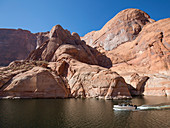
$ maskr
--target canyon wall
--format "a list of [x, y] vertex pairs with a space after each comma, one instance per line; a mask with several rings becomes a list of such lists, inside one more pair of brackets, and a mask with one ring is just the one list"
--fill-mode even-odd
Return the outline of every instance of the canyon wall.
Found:
[[11, 62], [15, 60], [21, 60], [26, 59], [31, 52], [32, 51], [41, 44], [48, 39], [48, 32], [43, 32], [34, 34], [27, 30], [17, 29], [0, 29], [0, 66], [4, 66], [9, 64]]
[[98, 66], [98, 62], [96, 58], [90, 48], [86, 45], [84, 41], [80, 40], [79, 35], [75, 32], [71, 34], [68, 30], [64, 30], [60, 25], [56, 25], [51, 29], [49, 39], [43, 43], [29, 55], [27, 59], [23, 61], [13, 61], [10, 65], [6, 67], [0, 68], [1, 83], [0, 88], [0, 97], [14, 98], [18, 97], [23, 98], [57, 98], [80, 97], [90, 97], [108, 99], [131, 98], [131, 94], [125, 81], [120, 75], [113, 71], [109, 69], [104, 67]]
[[[135, 89], [131, 87], [133, 94], [138, 94], [145, 95], [157, 95], [161, 96], [165, 95], [169, 95], [170, 85], [170, 78], [169, 74], [170, 62], [170, 18], [165, 19], [157, 21], [152, 20], [149, 15], [142, 11], [137, 9], [126, 9], [117, 14], [114, 18], [109, 21], [102, 29], [98, 31], [94, 31], [87, 34], [80, 39], [84, 39], [88, 45], [94, 47], [100, 52], [111, 60], [112, 64], [111, 69], [117, 72], [122, 76], [123, 76], [128, 84], [132, 84], [131, 81], [133, 81], [131, 75], [137, 73], [141, 77], [148, 77], [147, 81], [143, 81], [144, 90], [139, 91], [133, 83]], [[111, 33], [114, 36], [110, 37]], [[126, 40], [123, 39], [126, 38]]]
[[[0, 56], [1, 60], [0, 63], [4, 65], [13, 60], [17, 60], [11, 63], [6, 67], [0, 67], [0, 97], [7, 97], [12, 98], [16, 97], [27, 98], [46, 98], [91, 97], [107, 99], [132, 98], [131, 96], [141, 95], [164, 96], [169, 96], [170, 94], [170, 42], [170, 18], [164, 19], [158, 21], [152, 20], [148, 14], [138, 9], [127, 9], [120, 12], [107, 23], [104, 26], [101, 30], [88, 33], [84, 37], [80, 37], [77, 33], [73, 32], [72, 34], [67, 30], [63, 29], [59, 24], [53, 27], [50, 32], [44, 32], [33, 34], [25, 30], [12, 30], [0, 29], [0, 48], [1, 52]], [[24, 60], [19, 60], [17, 59], [26, 59]]]

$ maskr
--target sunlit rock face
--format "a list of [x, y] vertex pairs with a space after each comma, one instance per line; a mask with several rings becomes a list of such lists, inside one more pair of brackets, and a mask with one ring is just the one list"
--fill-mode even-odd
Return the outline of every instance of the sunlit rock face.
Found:
[[105, 49], [103, 50], [109, 51], [115, 48], [121, 44], [130, 41], [135, 40], [139, 33], [145, 25], [151, 23], [155, 21], [151, 19], [150, 20], [150, 16], [144, 12], [138, 9], [127, 9], [118, 13], [116, 16], [106, 23], [102, 29], [98, 31], [93, 31], [85, 35], [85, 36], [81, 38], [86, 41], [88, 45], [92, 46], [93, 47], [101, 47]]
[[[91, 65], [79, 62], [80, 61], [74, 60], [72, 60], [68, 62], [67, 70], [63, 71], [63, 76], [65, 76], [68, 82], [69, 87], [71, 92], [70, 92], [73, 97], [93, 97], [106, 99], [123, 98], [131, 98], [131, 95], [128, 89], [127, 85], [124, 80], [120, 75], [115, 72], [105, 68], [95, 65]], [[67, 68], [62, 67], [65, 69]]]
[[4, 97], [8, 96], [24, 98], [58, 98], [56, 97], [63, 98], [68, 97], [68, 93], [63, 85], [55, 79], [53, 75], [46, 69], [41, 67], [34, 67], [34, 68], [30, 70], [23, 73], [22, 72], [13, 77], [9, 83], [5, 83], [7, 84], [4, 86], [3, 85], [1, 90], [3, 90], [4, 91], [0, 91], [0, 95], [4, 96]]
[[[60, 25], [55, 25], [52, 29], [49, 34], [49, 39], [40, 45], [37, 49], [33, 51], [25, 61], [16, 61], [10, 64], [8, 67], [0, 69], [1, 73], [1, 81], [0, 96], [13, 98], [17, 97], [26, 98], [28, 97], [33, 98], [57, 98], [80, 97], [91, 97], [107, 99], [124, 98], [131, 98], [131, 95], [129, 91], [126, 83], [122, 77], [119, 74], [104, 67], [98, 66], [98, 61], [94, 55], [98, 52], [90, 47], [86, 45], [84, 41], [81, 41], [79, 35], [75, 32], [71, 34], [68, 30], [64, 30]], [[11, 69], [14, 72], [10, 73]], [[6, 74], [3, 74], [5, 70]]]
[[[123, 76], [128, 84], [132, 84], [135, 88], [131, 87], [129, 88], [133, 90], [133, 94], [147, 95], [169, 95], [169, 87], [170, 83], [169, 79], [170, 57], [170, 26], [170, 18], [164, 19], [157, 21], [152, 20], [149, 15], [142, 11], [138, 9], [126, 9], [117, 14], [114, 18], [109, 21], [101, 30], [97, 31], [93, 31], [85, 35], [82, 39], [86, 41], [87, 44], [95, 48], [102, 53], [108, 57], [112, 61], [112, 67], [110, 68], [117, 72], [122, 76]], [[143, 82], [145, 87], [143, 91], [136, 88], [139, 84], [141, 80], [135, 82], [131, 83], [129, 77], [135, 73], [137, 73], [142, 78], [146, 76], [150, 77], [147, 81]], [[101, 63], [105, 63], [100, 61], [99, 61]]]
[[145, 95], [163, 95], [161, 96], [169, 95], [170, 85], [169, 75], [170, 63], [170, 46], [169, 48], [170, 40], [170, 18], [160, 20], [151, 24], [146, 25], [142, 30], [138, 36], [134, 41], [125, 43], [119, 46], [115, 49], [106, 53], [106, 56], [110, 58], [113, 64], [112, 69], [116, 71], [122, 76], [126, 79], [128, 75], [132, 75], [133, 73], [137, 73], [141, 76], [148, 76], [149, 78], [146, 83], [145, 85], [145, 89], [143, 93]]

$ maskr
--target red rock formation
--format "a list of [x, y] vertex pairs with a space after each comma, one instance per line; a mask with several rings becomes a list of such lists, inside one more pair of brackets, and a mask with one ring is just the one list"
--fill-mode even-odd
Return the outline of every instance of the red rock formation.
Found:
[[[65, 77], [68, 82], [69, 87], [71, 92], [71, 95], [74, 97], [93, 97], [109, 99], [116, 98], [130, 98], [131, 96], [127, 87], [127, 85], [122, 77], [120, 76], [115, 72], [109, 70], [105, 68], [95, 65], [91, 65], [83, 63], [73, 59], [69, 60], [71, 61], [67, 61], [67, 64], [62, 63], [62, 69], [65, 69], [65, 72], [63, 72], [63, 77]], [[57, 72], [60, 72], [60, 70], [57, 70]], [[67, 66], [64, 67], [63, 64]], [[56, 63], [57, 65], [59, 64], [57, 63]]]
[[36, 45], [36, 36], [30, 32], [26, 30], [18, 29], [0, 29], [0, 65], [6, 65], [10, 63], [10, 62], [15, 60], [26, 59], [28, 55], [29, 55], [31, 51], [35, 49]]
[[[32, 52], [28, 58], [28, 59], [35, 60], [43, 60], [53, 62], [52, 64], [51, 62], [50, 68], [57, 72], [57, 74], [62, 75], [60, 76], [64, 77], [67, 82], [67, 84], [70, 89], [71, 96], [76, 97], [94, 97], [111, 98], [116, 97], [118, 96], [117, 91], [121, 92], [119, 98], [126, 97], [131, 97], [124, 79], [117, 74], [108, 70], [109, 69], [102, 68], [98, 66], [92, 66], [98, 64], [98, 62], [95, 57], [93, 53], [94, 52], [92, 48], [86, 46], [86, 44], [82, 41], [80, 39], [79, 35], [76, 33], [70, 34], [69, 31], [63, 29], [61, 26], [57, 25], [58, 26], [54, 26], [50, 32], [50, 39], [43, 44], [36, 50]], [[96, 76], [100, 76], [101, 77], [96, 77]], [[89, 64], [93, 64], [93, 65], [89, 65]], [[104, 78], [101, 80], [99, 79]], [[107, 91], [110, 90], [109, 92]]]
[[[161, 71], [165, 71], [169, 70], [170, 66], [169, 56], [170, 54], [169, 50], [169, 46], [168, 46], [170, 38], [169, 35], [170, 31], [169, 29], [170, 19], [164, 19], [151, 24], [145, 26], [140, 33], [136, 39], [132, 42], [128, 42], [113, 50], [108, 52], [107, 53], [106, 55], [110, 58], [113, 64], [117, 64], [120, 63], [125, 62], [129, 65], [133, 65], [133, 67], [138, 66], [139, 66], [137, 69], [142, 71], [144, 68], [150, 71], [150, 72]], [[121, 50], [124, 49], [123, 51]]]
[[78, 35], [78, 34], [73, 33], [71, 36], [71, 34], [68, 30], [64, 30], [60, 25], [55, 25], [50, 32], [50, 39], [42, 44], [38, 49], [32, 52], [28, 58], [28, 59], [35, 60], [42, 60], [54, 62], [58, 61], [64, 56], [65, 56], [64, 60], [65, 59], [73, 58], [82, 62], [84, 62], [90, 64], [99, 64], [90, 50], [83, 41], [81, 41]]
[[140, 76], [136, 73], [135, 73], [131, 75], [130, 85], [134, 88], [130, 89], [131, 90], [131, 94], [134, 95], [143, 95], [143, 93], [145, 90], [145, 85], [147, 81], [149, 78], [148, 76]]
[[[54, 26], [50, 32], [37, 34], [39, 47], [30, 54], [26, 61], [10, 64], [7, 68], [0, 68], [0, 96], [39, 97], [93, 97], [109, 99], [118, 98], [124, 98], [131, 97], [131, 95], [170, 95], [170, 78], [169, 74], [170, 62], [170, 19], [164, 19], [156, 22], [150, 18], [148, 14], [138, 9], [127, 9], [122, 11], [112, 19], [100, 30], [89, 33], [80, 39], [79, 35], [76, 33], [71, 33], [67, 30], [65, 30], [59, 25]], [[43, 79], [49, 81], [43, 83]], [[25, 83], [28, 83], [28, 87], [25, 87]], [[19, 68], [15, 69], [17, 64]], [[47, 78], [43, 77], [47, 75]]]
[[[22, 72], [13, 76], [8, 74], [13, 78], [1, 84], [0, 95], [2, 97], [6, 96], [23, 97], [39, 97], [43, 98], [50, 97], [56, 98], [54, 97], [95, 97], [108, 99], [117, 98], [131, 98], [127, 85], [122, 77], [115, 72], [103, 67], [97, 66], [98, 62], [95, 57], [92, 50], [82, 41], [77, 33], [70, 34], [69, 30], [65, 30], [59, 25], [55, 25], [52, 29], [49, 34], [50, 39], [45, 42], [39, 47], [31, 53], [29, 57], [19, 66], [24, 68], [28, 61], [29, 63], [33, 63], [33, 69], [29, 69]], [[48, 67], [42, 68], [35, 67], [39, 61], [39, 60], [43, 61], [50, 62]], [[10, 69], [7, 68], [8, 73]], [[5, 78], [0, 78], [3, 80]], [[12, 64], [8, 65], [11, 66]]]
[[[112, 67], [111, 69], [117, 72], [125, 78], [126, 82], [130, 84], [130, 77], [133, 73], [137, 73], [141, 76], [149, 76], [150, 78], [146, 83], [144, 94], [147, 95], [169, 95], [169, 88], [170, 82], [169, 78], [170, 60], [170, 31], [170, 18], [165, 19], [155, 22], [144, 12], [137, 9], [128, 9], [123, 11], [118, 14], [104, 26], [101, 30], [96, 32], [92, 32], [86, 35], [82, 39], [86, 40], [88, 44], [92, 46], [96, 46], [96, 48], [110, 59], [112, 63]], [[112, 41], [107, 41], [107, 35], [110, 39], [109, 35], [111, 30], [119, 31], [121, 29], [127, 30], [122, 35], [118, 31], [118, 39], [115, 43], [115, 35], [110, 40]], [[132, 30], [133, 26], [134, 20], [137, 25], [140, 29], [133, 29]], [[126, 41], [120, 41], [121, 37], [122, 36], [128, 37]], [[120, 19], [124, 19], [122, 23], [116, 24]], [[136, 33], [138, 34], [134, 34], [136, 30], [141, 30]], [[137, 86], [141, 81], [137, 82], [135, 86]], [[109, 31], [105, 29], [110, 27]], [[90, 40], [94, 40], [92, 44]], [[161, 79], [160, 76], [165, 76]], [[134, 36], [136, 38], [130, 38]], [[100, 61], [97, 62], [100, 64]]]
[[39, 67], [34, 67], [33, 69], [23, 73], [20, 73], [13, 77], [12, 81], [7, 83], [6, 84], [4, 88], [1, 88], [0, 95], [3, 96], [21, 97], [24, 98], [54, 98], [61, 97], [63, 98], [68, 97], [68, 93], [65, 87], [56, 80], [50, 72], [46, 69]]
[[142, 29], [144, 25], [154, 22], [154, 20], [150, 19], [150, 16], [144, 12], [138, 9], [126, 9], [117, 14], [116, 16], [106, 23], [102, 29], [98, 31], [93, 31], [85, 35], [82, 39], [86, 41], [88, 45], [92, 46], [93, 47], [101, 47], [105, 50], [109, 51], [115, 48], [121, 44], [126, 42], [134, 40]]
[[26, 59], [31, 52], [31, 51], [35, 50], [35, 48], [42, 44], [45, 41], [49, 39], [49, 32], [42, 32], [34, 34], [27, 30], [17, 29], [0, 29], [0, 66], [5, 65], [7, 65], [11, 62], [15, 60], [22, 60]]
[[[126, 42], [132, 41], [136, 39], [143, 27], [146, 25], [154, 22], [154, 20], [150, 19], [150, 16], [144, 12], [138, 9], [128, 9], [124, 10], [119, 13], [104, 25], [104, 26], [101, 30], [97, 31], [93, 31], [87, 34], [83, 37], [81, 39], [86, 41], [86, 43], [92, 47], [98, 48], [97, 49], [98, 51], [104, 55], [109, 56], [105, 54], [108, 52], [106, 51], [111, 51], [116, 48], [120, 45]], [[99, 65], [107, 67], [111, 68], [109, 67], [113, 66], [110, 63], [114, 61], [112, 59], [111, 61], [105, 58], [101, 57], [101, 55], [100, 54], [96, 54], [96, 57], [99, 63]], [[112, 55], [108, 57], [113, 59], [114, 55]], [[118, 57], [115, 59], [119, 60], [122, 58]]]

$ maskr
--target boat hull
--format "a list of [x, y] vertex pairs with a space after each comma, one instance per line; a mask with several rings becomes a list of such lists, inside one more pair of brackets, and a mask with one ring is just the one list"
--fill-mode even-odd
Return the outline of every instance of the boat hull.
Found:
[[114, 105], [113, 108], [115, 110], [136, 110], [136, 107], [132, 106], [124, 106]]

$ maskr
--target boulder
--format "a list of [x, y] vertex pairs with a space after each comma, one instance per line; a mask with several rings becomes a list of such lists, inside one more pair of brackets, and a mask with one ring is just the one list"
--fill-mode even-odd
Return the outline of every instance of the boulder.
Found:
[[76, 40], [81, 40], [79, 35], [77, 34], [79, 33], [73, 32], [72, 35]]

